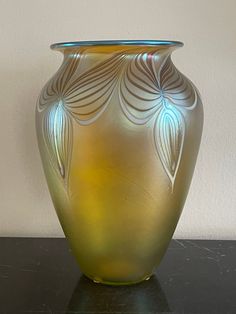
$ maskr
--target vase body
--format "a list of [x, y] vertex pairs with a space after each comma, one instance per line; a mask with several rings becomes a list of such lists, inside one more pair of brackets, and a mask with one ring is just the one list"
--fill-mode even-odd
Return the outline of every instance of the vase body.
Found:
[[100, 42], [92, 43], [80, 42], [69, 44], [57, 44], [52, 47], [63, 52], [64, 60], [59, 70], [46, 84], [39, 97], [36, 110], [36, 127], [40, 152], [49, 189], [60, 222], [74, 254], [83, 273], [96, 282], [111, 284], [130, 284], [149, 278], [165, 253], [178, 221], [186, 198], [193, 173], [201, 138], [203, 119], [203, 110], [199, 94], [192, 82], [177, 70], [171, 60], [171, 52], [182, 43], [176, 42]]

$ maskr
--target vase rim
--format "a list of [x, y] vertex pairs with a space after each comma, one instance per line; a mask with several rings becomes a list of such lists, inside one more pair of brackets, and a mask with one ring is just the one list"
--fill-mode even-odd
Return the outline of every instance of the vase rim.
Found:
[[128, 46], [176, 46], [181, 47], [184, 45], [183, 42], [178, 41], [166, 40], [94, 40], [90, 41], [79, 41], [63, 42], [55, 43], [50, 46], [51, 49], [64, 48], [74, 47], [87, 46], [119, 46], [117, 45]]

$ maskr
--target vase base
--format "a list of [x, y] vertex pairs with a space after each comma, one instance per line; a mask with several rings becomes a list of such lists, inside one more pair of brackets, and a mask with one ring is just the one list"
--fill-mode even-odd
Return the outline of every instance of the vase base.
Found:
[[151, 278], [152, 274], [147, 275], [140, 279], [132, 281], [112, 281], [104, 280], [101, 278], [97, 277], [93, 277], [86, 274], [84, 274], [84, 275], [95, 283], [97, 284], [101, 284], [115, 286], [132, 285], [140, 283], [144, 281], [148, 281]]

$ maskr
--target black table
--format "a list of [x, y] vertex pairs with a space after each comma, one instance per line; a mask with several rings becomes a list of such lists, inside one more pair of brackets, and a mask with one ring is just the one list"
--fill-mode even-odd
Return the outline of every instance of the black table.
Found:
[[236, 314], [236, 241], [173, 240], [160, 266], [153, 277], [148, 281], [132, 286], [112, 287], [94, 283], [82, 275], [69, 249], [65, 239], [57, 238], [0, 238], [0, 314], [12, 313], [31, 314], [57, 314], [68, 313], [93, 314], [97, 313], [104, 314], [137, 314], [178, 313], [210, 313], [215, 314], [224, 313]]

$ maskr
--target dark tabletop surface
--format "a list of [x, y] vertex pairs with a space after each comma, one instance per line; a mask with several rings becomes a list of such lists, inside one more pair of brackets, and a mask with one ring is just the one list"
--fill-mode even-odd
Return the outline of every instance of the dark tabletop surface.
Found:
[[133, 286], [113, 287], [94, 283], [82, 275], [69, 249], [65, 239], [57, 238], [0, 238], [0, 314], [10, 313], [33, 314], [60, 314], [64, 313], [73, 314], [110, 314], [137, 314], [178, 313], [228, 313], [236, 314], [236, 241], [172, 240], [168, 250], [161, 264], [154, 275], [150, 280]]

